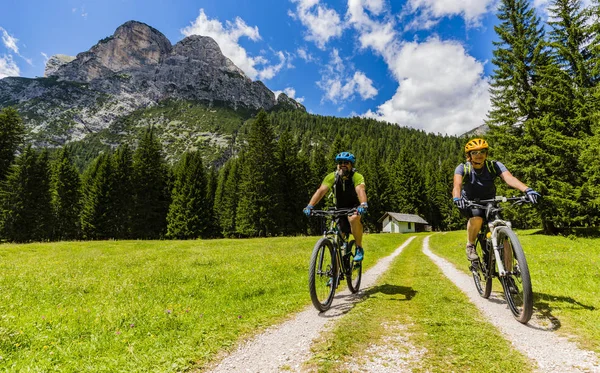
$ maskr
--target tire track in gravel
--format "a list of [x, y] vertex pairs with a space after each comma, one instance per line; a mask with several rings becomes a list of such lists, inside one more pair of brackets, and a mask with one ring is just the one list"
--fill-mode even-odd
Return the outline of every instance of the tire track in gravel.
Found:
[[[312, 305], [297, 314], [290, 320], [270, 328], [241, 345], [234, 351], [222, 359], [218, 364], [206, 371], [215, 373], [226, 372], [254, 372], [258, 373], [275, 372], [298, 372], [302, 370], [302, 364], [311, 357], [310, 348], [313, 340], [319, 336], [321, 332], [330, 328], [335, 321], [345, 315], [360, 298], [362, 290], [357, 294], [351, 294], [348, 290], [344, 290], [335, 296], [331, 309], [322, 313], [317, 312]], [[416, 236], [411, 236], [390, 255], [381, 259], [372, 267], [363, 273], [361, 284], [362, 289], [374, 286], [376, 281], [389, 267], [391, 263]]]
[[433, 260], [453, 283], [460, 288], [481, 311], [488, 320], [499, 329], [504, 336], [520, 351], [537, 363], [540, 372], [554, 372], [558, 373], [573, 372], [600, 372], [600, 361], [594, 352], [579, 349], [574, 343], [554, 333], [541, 323], [533, 318], [526, 326], [513, 319], [512, 314], [503, 298], [492, 295], [489, 300], [482, 298], [474, 287], [472, 277], [457, 269], [453, 264], [431, 252], [429, 245], [429, 235], [423, 241], [423, 252]]

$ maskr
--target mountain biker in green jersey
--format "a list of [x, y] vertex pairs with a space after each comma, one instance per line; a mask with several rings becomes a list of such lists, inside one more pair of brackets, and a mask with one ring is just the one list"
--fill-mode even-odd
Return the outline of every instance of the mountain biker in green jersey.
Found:
[[326, 176], [303, 211], [305, 215], [310, 216], [313, 208], [328, 192], [329, 190], [333, 190], [335, 204], [337, 208], [357, 208], [357, 213], [348, 217], [340, 217], [338, 223], [341, 231], [346, 234], [351, 233], [354, 237], [356, 245], [356, 254], [354, 258], [355, 261], [362, 261], [364, 256], [364, 251], [362, 245], [363, 226], [361, 220], [361, 216], [366, 214], [368, 206], [364, 178], [362, 174], [358, 173], [354, 167], [356, 160], [355, 156], [351, 153], [347, 152], [340, 152], [336, 157], [337, 169]]
[[496, 195], [495, 178], [500, 177], [508, 185], [525, 193], [530, 203], [536, 204], [541, 195], [513, 176], [503, 164], [497, 161], [487, 160], [489, 146], [486, 140], [480, 138], [476, 138], [469, 141], [465, 146], [466, 162], [457, 166], [454, 174], [452, 194], [454, 203], [465, 217], [469, 218], [467, 225], [467, 238], [466, 251], [468, 259], [472, 261], [478, 259], [475, 247], [475, 241], [483, 223], [485, 211], [481, 209], [469, 209], [465, 201], [477, 199], [493, 199]]

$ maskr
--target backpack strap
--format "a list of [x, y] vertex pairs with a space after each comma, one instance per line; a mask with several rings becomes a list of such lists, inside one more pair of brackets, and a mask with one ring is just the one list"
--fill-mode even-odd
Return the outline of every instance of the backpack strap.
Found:
[[[496, 163], [498, 161], [492, 160], [487, 160], [486, 158], [485, 162], [485, 166], [488, 170], [488, 172], [493, 176], [491, 177], [495, 177], [497, 176]], [[463, 185], [468, 176], [470, 179], [470, 177], [473, 170], [473, 166], [472, 166], [471, 162], [467, 162], [464, 164], [464, 168]]]

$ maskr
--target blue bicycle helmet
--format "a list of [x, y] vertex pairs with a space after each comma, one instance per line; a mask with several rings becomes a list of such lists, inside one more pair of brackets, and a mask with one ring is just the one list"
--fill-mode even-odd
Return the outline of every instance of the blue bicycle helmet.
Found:
[[347, 152], [342, 152], [338, 154], [337, 153], [335, 160], [336, 162], [343, 161], [348, 161], [352, 163], [354, 165], [356, 160], [355, 156], [351, 153]]

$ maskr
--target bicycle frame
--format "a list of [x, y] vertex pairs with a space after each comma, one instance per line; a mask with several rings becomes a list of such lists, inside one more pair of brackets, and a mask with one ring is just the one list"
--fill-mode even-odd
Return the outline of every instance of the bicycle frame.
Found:
[[[498, 196], [493, 199], [475, 201], [470, 203], [469, 202], [469, 207], [474, 207], [481, 208], [486, 210], [486, 215], [484, 223], [486, 223], [488, 229], [491, 233], [491, 239], [494, 255], [498, 269], [498, 273], [500, 277], [505, 277], [508, 273], [504, 267], [504, 263], [500, 255], [500, 247], [498, 241], [498, 235], [499, 227], [505, 227], [512, 228], [512, 222], [502, 219], [500, 213], [502, 209], [496, 205], [501, 202], [515, 201], [514, 205], [525, 203], [526, 201], [525, 197], [510, 197]], [[492, 268], [489, 269], [491, 272]]]
[[[344, 215], [351, 215], [356, 211], [355, 207], [351, 209], [345, 209], [320, 211], [319, 215], [324, 216], [331, 216], [332, 218], [328, 229], [324, 230], [323, 237], [328, 238], [332, 241], [336, 254], [337, 267], [342, 275], [343, 277], [347, 269], [342, 257], [345, 253], [343, 251], [344, 244], [348, 245], [351, 232], [344, 237], [346, 234], [341, 231], [338, 226], [338, 217]], [[340, 277], [338, 273], [338, 282]]]

